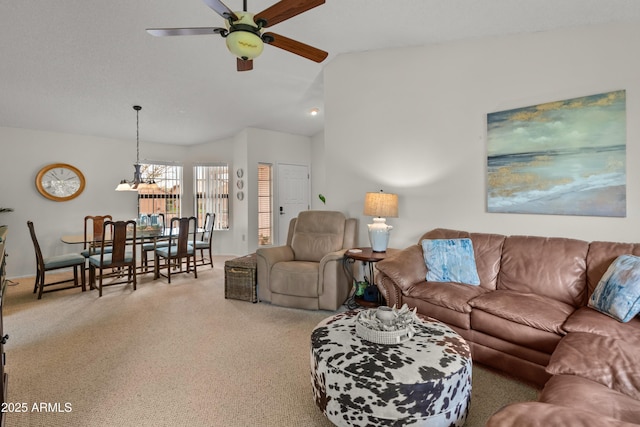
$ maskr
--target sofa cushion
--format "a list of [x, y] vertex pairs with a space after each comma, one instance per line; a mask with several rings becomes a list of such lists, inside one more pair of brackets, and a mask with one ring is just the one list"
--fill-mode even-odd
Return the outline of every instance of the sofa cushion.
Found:
[[320, 293], [318, 286], [319, 263], [314, 262], [294, 261], [278, 262], [272, 267], [270, 283], [270, 292], [281, 294], [303, 297], [317, 298]]
[[485, 427], [568, 427], [637, 427], [636, 423], [630, 423], [604, 416], [593, 411], [578, 410], [564, 406], [551, 404], [540, 402], [521, 402], [505, 406], [494, 414], [488, 421]]
[[606, 271], [611, 264], [619, 255], [630, 254], [640, 256], [640, 244], [617, 242], [594, 241], [589, 244], [589, 249], [587, 257], [587, 276], [589, 295], [593, 292], [595, 288]]
[[346, 217], [341, 212], [325, 211], [302, 211], [299, 214], [295, 223], [291, 245], [297, 261], [307, 261], [320, 262], [323, 257], [329, 253], [337, 251], [343, 248], [343, 244], [345, 232]]
[[585, 305], [587, 297], [586, 280], [586, 258], [589, 245], [586, 241], [563, 238], [549, 238], [530, 236], [510, 236], [505, 239], [497, 289], [517, 291], [523, 293], [532, 293], [545, 296], [575, 307]]
[[640, 399], [640, 358], [640, 346], [629, 342], [595, 334], [576, 332], [567, 335], [561, 340], [553, 354], [546, 369], [548, 373], [555, 375], [576, 375], [602, 384], [636, 399]]
[[470, 300], [488, 291], [477, 286], [448, 282], [443, 283], [435, 282], [427, 282], [423, 281], [409, 290], [405, 295], [414, 298], [426, 301], [432, 304], [450, 309], [462, 313], [469, 313], [471, 310]]
[[567, 332], [587, 332], [635, 342], [640, 344], [640, 318], [637, 317], [626, 323], [622, 323], [589, 307], [581, 307], [572, 314], [563, 325], [563, 329]]
[[[520, 358], [518, 346], [538, 352], [542, 359], [547, 355], [544, 365], [535, 367], [539, 369], [539, 373], [546, 377], [544, 381], [548, 379], [549, 374], [544, 371], [545, 366], [560, 340], [562, 336], [555, 333], [539, 329], [510, 320], [487, 312], [480, 309], [473, 308], [469, 315], [472, 328], [474, 332], [473, 341], [480, 342], [484, 345], [484, 338], [479, 335], [494, 337], [505, 344], [504, 351], [509, 357]], [[520, 376], [534, 373], [530, 372], [511, 372], [515, 375]], [[531, 380], [536, 382], [543, 377], [536, 375]], [[511, 369], [515, 366], [505, 365], [503, 369]], [[500, 347], [490, 347], [494, 350], [503, 351]], [[489, 364], [494, 367], [495, 360], [490, 360]], [[520, 369], [529, 370], [521, 367]]]
[[594, 291], [589, 299], [588, 306], [593, 308], [622, 322], [627, 322], [637, 315], [640, 311], [640, 257], [629, 255], [620, 255], [609, 267], [602, 277]]
[[594, 411], [602, 415], [628, 422], [640, 422], [640, 401], [596, 382], [576, 375], [553, 375], [545, 385], [539, 397], [539, 401], [570, 407], [576, 409], [588, 411]]
[[463, 283], [471, 285], [480, 285], [480, 280], [478, 276], [472, 242], [469, 238], [463, 238], [461, 239], [426, 239], [422, 241], [422, 245], [425, 263], [427, 268], [426, 280], [437, 282], [450, 282]]
[[425, 279], [427, 270], [422, 253], [422, 248], [418, 245], [413, 245], [382, 260], [376, 263], [376, 268], [387, 276], [404, 292], [406, 292], [418, 283], [423, 282]]
[[476, 265], [481, 287], [492, 290], [496, 289], [497, 279], [500, 268], [500, 263], [503, 245], [506, 236], [497, 234], [479, 233], [471, 233], [464, 231], [453, 230], [438, 228], [429, 231], [420, 238], [419, 242], [425, 239], [440, 239], [463, 238], [470, 238], [473, 243], [473, 247], [475, 255]]
[[473, 307], [510, 321], [560, 335], [564, 335], [565, 331], [562, 327], [566, 320], [574, 311], [573, 306], [558, 301], [538, 294], [530, 293], [523, 293], [505, 290], [499, 290], [485, 293], [473, 299], [468, 303]]
[[410, 296], [403, 296], [402, 302], [405, 303], [410, 307], [415, 307], [418, 313], [423, 313], [444, 323], [451, 327], [467, 340], [471, 339], [470, 335], [464, 333], [466, 331], [471, 332], [470, 313], [465, 313], [450, 309], [437, 304], [433, 304], [423, 299], [418, 298], [414, 298]]

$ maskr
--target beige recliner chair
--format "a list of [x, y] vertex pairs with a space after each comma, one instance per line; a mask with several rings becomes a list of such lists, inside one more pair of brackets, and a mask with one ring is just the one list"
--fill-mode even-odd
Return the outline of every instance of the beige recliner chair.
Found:
[[341, 212], [329, 211], [303, 211], [290, 222], [286, 246], [257, 249], [258, 296], [260, 300], [283, 306], [307, 309], [335, 310], [342, 305], [349, 295], [352, 285], [346, 275], [343, 266], [343, 255], [346, 250], [355, 246], [357, 223], [356, 219], [348, 219]]

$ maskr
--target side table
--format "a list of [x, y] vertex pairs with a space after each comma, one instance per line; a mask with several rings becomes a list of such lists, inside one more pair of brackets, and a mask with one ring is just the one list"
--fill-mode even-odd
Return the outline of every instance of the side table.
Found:
[[[386, 252], [374, 252], [371, 247], [349, 249], [344, 253], [343, 264], [346, 273], [353, 284], [356, 280], [353, 273], [353, 265], [356, 261], [360, 261], [366, 266], [368, 266], [369, 274], [368, 281], [365, 275], [365, 280], [369, 283], [369, 287], [373, 287], [377, 289], [374, 278], [375, 272], [375, 263], [384, 259], [392, 253], [397, 251], [397, 249], [388, 248]], [[350, 308], [354, 308], [358, 306], [375, 306], [384, 305], [384, 301], [380, 295], [377, 301], [368, 301], [360, 297], [355, 296], [355, 290], [346, 305]]]

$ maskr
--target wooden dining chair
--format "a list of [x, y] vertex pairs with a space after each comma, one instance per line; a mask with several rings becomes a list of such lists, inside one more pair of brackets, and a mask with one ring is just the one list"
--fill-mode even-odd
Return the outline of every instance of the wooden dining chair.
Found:
[[[162, 248], [168, 246], [169, 244], [168, 240], [160, 240], [154, 236], [151, 242], [142, 243], [141, 248], [141, 266], [144, 271], [148, 272], [150, 267], [149, 262], [149, 258], [148, 254], [151, 253], [153, 260], [154, 253], [156, 248]], [[161, 236], [165, 235], [166, 226], [165, 219], [165, 215], [162, 213], [158, 213], [158, 220], [161, 225]], [[149, 215], [149, 219], [151, 220], [151, 215]]]
[[[84, 217], [84, 246], [81, 254], [87, 258], [91, 255], [97, 253], [98, 250], [102, 250], [102, 246], [101, 244], [103, 237], [104, 222], [108, 220], [110, 221], [113, 219], [111, 215], [101, 215], [93, 216], [89, 215]], [[104, 250], [110, 251], [110, 247], [107, 245]]]
[[[89, 256], [89, 274], [92, 287], [96, 286], [96, 270], [98, 270], [98, 282], [97, 287], [99, 291], [99, 297], [101, 297], [103, 292], [103, 287], [118, 284], [132, 283], [135, 291], [137, 286], [136, 251], [136, 233], [137, 229], [135, 220], [123, 221], [112, 221], [106, 220], [103, 226], [103, 236], [110, 236], [110, 242], [106, 239], [102, 239], [100, 250], [96, 253]], [[123, 269], [127, 268], [126, 275], [126, 280], [117, 280], [124, 277]], [[107, 284], [103, 281], [108, 278], [115, 279]], [[107, 246], [111, 248], [111, 251], [107, 252]]]
[[[168, 283], [171, 283], [171, 274], [173, 268], [180, 268], [180, 272], [183, 272], [183, 262], [186, 262], [186, 272], [189, 273], [192, 265], [195, 279], [197, 276], [197, 269], [195, 261], [195, 245], [197, 229], [196, 217], [192, 217], [172, 218], [170, 225], [170, 231], [168, 243], [166, 247], [156, 249], [154, 263], [154, 279], [158, 279], [161, 275], [161, 268], [166, 268], [167, 272], [166, 276], [162, 275], [168, 278]], [[165, 260], [162, 266], [160, 260]]]
[[[195, 241], [195, 249], [200, 252], [200, 256], [196, 260], [197, 265], [210, 265], [214, 268], [212, 253], [213, 232], [213, 228], [215, 221], [215, 213], [206, 213], [205, 217], [204, 226], [200, 239]], [[208, 259], [204, 254], [204, 250], [208, 251]]]
[[[78, 279], [78, 270], [80, 270], [82, 292], [86, 291], [85, 274], [85, 265], [86, 259], [79, 253], [72, 253], [47, 257], [43, 257], [36, 235], [33, 222], [28, 220], [27, 223], [35, 251], [36, 259], [36, 275], [34, 287], [34, 293], [38, 292], [37, 298], [41, 299], [42, 295], [45, 291], [44, 288], [54, 285], [73, 282], [73, 286], [59, 287], [47, 290], [46, 292], [75, 288], [79, 286]], [[63, 269], [73, 268], [74, 279], [62, 280], [50, 283], [45, 283], [45, 273], [48, 271]]]

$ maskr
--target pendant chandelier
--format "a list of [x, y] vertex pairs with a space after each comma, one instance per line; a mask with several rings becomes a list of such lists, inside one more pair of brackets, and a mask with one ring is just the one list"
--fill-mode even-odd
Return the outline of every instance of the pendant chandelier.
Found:
[[134, 177], [132, 181], [122, 180], [115, 190], [118, 191], [138, 191], [143, 189], [146, 190], [155, 190], [159, 188], [153, 179], [148, 180], [146, 182], [142, 180], [141, 167], [139, 160], [139, 111], [143, 107], [136, 105], [132, 107], [136, 112], [136, 162], [134, 165]]

